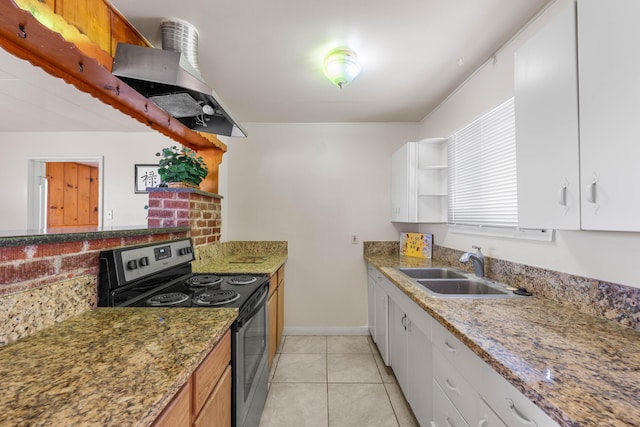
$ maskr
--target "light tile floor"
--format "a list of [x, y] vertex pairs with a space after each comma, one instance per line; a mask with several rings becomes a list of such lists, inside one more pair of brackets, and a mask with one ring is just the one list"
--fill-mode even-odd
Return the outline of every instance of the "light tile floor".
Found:
[[376, 346], [368, 336], [286, 336], [276, 354], [269, 377], [269, 390], [265, 407], [259, 427], [414, 427], [418, 425], [399, 387], [391, 369], [384, 366]]

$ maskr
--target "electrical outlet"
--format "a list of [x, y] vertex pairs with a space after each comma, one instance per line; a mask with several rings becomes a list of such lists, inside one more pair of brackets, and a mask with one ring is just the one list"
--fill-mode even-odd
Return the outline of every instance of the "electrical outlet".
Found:
[[106, 210], [106, 219], [109, 220], [113, 220], [113, 210], [109, 209], [110, 210]]
[[354, 244], [358, 244], [359, 242], [359, 238], [358, 234], [352, 234], [351, 237], [351, 243]]

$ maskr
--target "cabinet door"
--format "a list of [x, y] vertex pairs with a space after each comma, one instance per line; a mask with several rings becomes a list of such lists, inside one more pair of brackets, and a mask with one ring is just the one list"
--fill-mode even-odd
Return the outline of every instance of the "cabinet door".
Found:
[[372, 276], [368, 273], [367, 283], [368, 281], [368, 325], [370, 334], [374, 341], [374, 343], [376, 338], [375, 333], [375, 305], [376, 307], [375, 295], [376, 283]]
[[393, 370], [396, 378], [407, 399], [411, 405], [409, 398], [408, 377], [407, 336], [407, 324], [408, 320], [407, 316], [396, 303], [393, 299], [389, 299], [389, 363]]
[[388, 366], [389, 364], [389, 344], [388, 321], [388, 309], [389, 299], [387, 294], [381, 287], [380, 285], [376, 284], [375, 297], [376, 305], [375, 309], [376, 313], [375, 340], [377, 346], [384, 364]]
[[514, 83], [516, 127], [518, 218], [519, 226], [523, 228], [550, 228], [576, 230], [580, 228], [579, 134], [578, 109], [578, 78], [575, 3], [570, 5], [515, 52], [515, 79]]
[[278, 287], [277, 296], [278, 301], [277, 308], [277, 316], [276, 339], [276, 346], [280, 345], [282, 338], [284, 326], [285, 300], [285, 292], [284, 281], [282, 281]]
[[194, 427], [227, 427], [231, 425], [231, 387], [232, 383], [231, 366], [228, 366], [193, 424]]
[[155, 420], [152, 426], [155, 427], [191, 427], [191, 397], [192, 383], [190, 379], [175, 396], [159, 417]]
[[640, 125], [638, 100], [640, 96], [640, 57], [636, 54], [640, 41], [640, 28], [636, 19], [640, 14], [640, 2], [636, 0], [579, 0], [578, 5], [578, 25], [580, 84], [580, 143], [582, 194], [582, 228], [592, 230], [640, 231], [640, 169], [638, 165]]
[[414, 160], [416, 155], [416, 144], [410, 141], [393, 153], [391, 163], [391, 220], [397, 222], [416, 222], [417, 218], [416, 195], [417, 195], [416, 180], [416, 165]]
[[408, 377], [407, 382], [409, 403], [420, 425], [427, 426], [432, 417], [432, 387], [431, 383], [432, 379], [432, 356], [431, 343], [429, 339], [416, 325], [413, 321], [409, 320], [407, 327], [408, 336], [407, 339], [407, 355]]
[[271, 367], [276, 352], [277, 346], [277, 310], [278, 304], [277, 291], [269, 297], [267, 305], [269, 326], [268, 345], [269, 343], [268, 358], [268, 366]]

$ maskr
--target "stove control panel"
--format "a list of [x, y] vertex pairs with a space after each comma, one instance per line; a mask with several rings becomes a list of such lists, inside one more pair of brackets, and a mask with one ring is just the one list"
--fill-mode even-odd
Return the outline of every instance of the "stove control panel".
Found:
[[193, 250], [190, 239], [175, 240], [177, 241], [164, 242], [142, 246], [122, 249], [120, 252], [120, 263], [125, 281], [129, 282], [179, 265], [188, 263], [194, 260]]

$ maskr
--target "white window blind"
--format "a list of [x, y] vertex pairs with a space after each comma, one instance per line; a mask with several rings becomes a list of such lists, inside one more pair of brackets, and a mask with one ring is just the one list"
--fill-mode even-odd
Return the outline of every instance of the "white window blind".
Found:
[[515, 124], [514, 102], [512, 98], [505, 102], [461, 129], [454, 134], [448, 148], [448, 223], [459, 225], [473, 225], [485, 227], [499, 227], [518, 228], [517, 207]]

